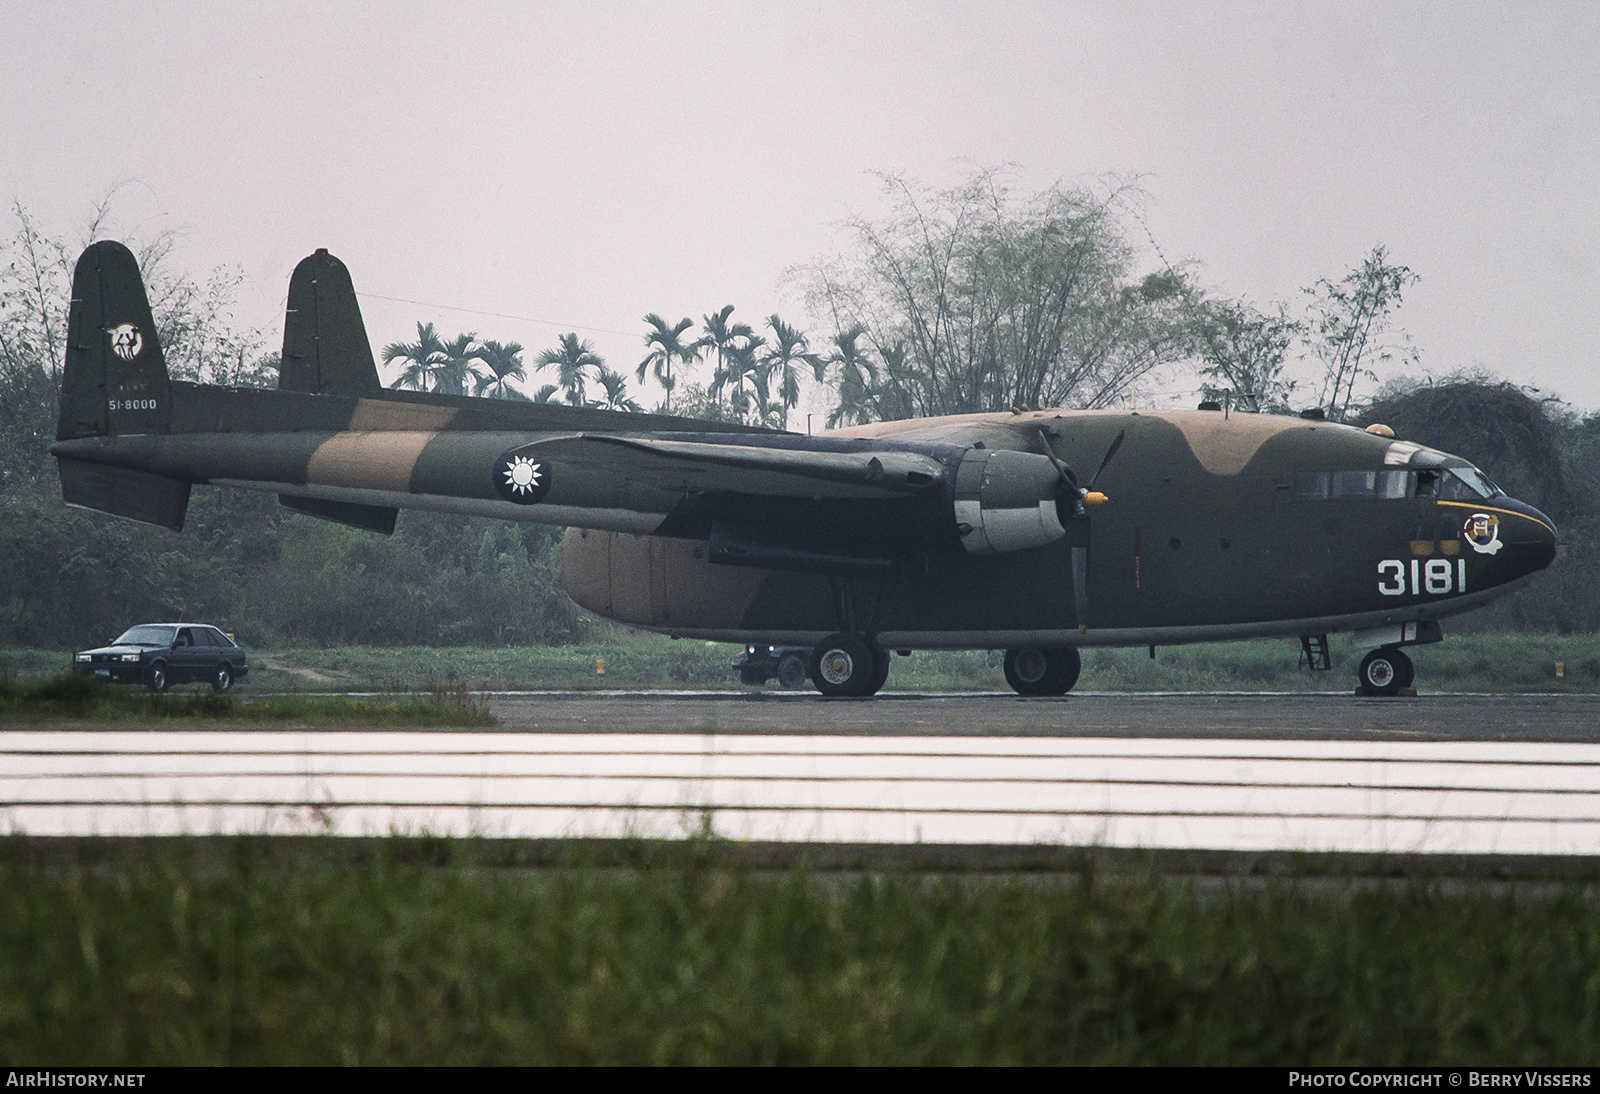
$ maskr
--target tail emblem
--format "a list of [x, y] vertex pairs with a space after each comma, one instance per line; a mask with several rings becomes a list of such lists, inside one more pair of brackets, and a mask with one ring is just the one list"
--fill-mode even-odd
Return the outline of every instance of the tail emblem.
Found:
[[124, 323], [110, 330], [113, 351], [117, 357], [125, 361], [131, 361], [137, 357], [143, 348], [142, 334], [137, 327], [130, 323]]

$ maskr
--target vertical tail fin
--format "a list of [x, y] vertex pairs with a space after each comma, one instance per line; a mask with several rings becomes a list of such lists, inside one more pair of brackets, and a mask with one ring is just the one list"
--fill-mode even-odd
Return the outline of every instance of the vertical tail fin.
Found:
[[349, 272], [343, 263], [322, 248], [299, 263], [290, 280], [278, 389], [358, 397], [378, 396], [382, 389]]
[[171, 422], [171, 392], [163, 354], [137, 261], [129, 249], [116, 241], [100, 241], [87, 248], [77, 262], [73, 280], [57, 439], [62, 441], [91, 435], [167, 433]]
[[[57, 440], [171, 432], [172, 391], [146, 291], [133, 253], [119, 242], [100, 241], [85, 249], [74, 270]], [[58, 454], [58, 468], [64, 502], [178, 530], [183, 524], [190, 492], [189, 482]]]

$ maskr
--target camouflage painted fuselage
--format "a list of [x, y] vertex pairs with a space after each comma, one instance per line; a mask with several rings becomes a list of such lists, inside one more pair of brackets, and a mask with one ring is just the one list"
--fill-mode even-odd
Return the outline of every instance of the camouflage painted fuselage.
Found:
[[[1098, 485], [1111, 499], [1092, 518], [1088, 631], [1076, 629], [1069, 552], [1065, 540], [1032, 549], [975, 556], [962, 548], [945, 498], [924, 514], [908, 508], [895, 516], [903, 528], [925, 524], [930, 531], [890, 574], [851, 577], [857, 599], [878, 605], [873, 629], [886, 646], [928, 648], [1159, 644], [1278, 634], [1315, 634], [1437, 618], [1479, 606], [1552, 561], [1556, 531], [1542, 513], [1506, 497], [1461, 501], [1418, 496], [1298, 498], [1298, 472], [1387, 472], [1471, 465], [1346, 426], [1286, 417], [1208, 412], [1036, 412], [888, 423], [828, 435], [907, 443], [1027, 450], [1043, 425], [1059, 458], [1072, 467], [1094, 467], [1120, 431], [1127, 441]], [[813, 643], [839, 627], [833, 592], [825, 575], [711, 565], [704, 542], [575, 531], [566, 535], [565, 571], [570, 593], [582, 605], [609, 618], [686, 636], [765, 643]], [[1499, 518], [1500, 550], [1479, 552], [1461, 534], [1468, 517], [1487, 512]], [[840, 526], [841, 541], [863, 532]]]

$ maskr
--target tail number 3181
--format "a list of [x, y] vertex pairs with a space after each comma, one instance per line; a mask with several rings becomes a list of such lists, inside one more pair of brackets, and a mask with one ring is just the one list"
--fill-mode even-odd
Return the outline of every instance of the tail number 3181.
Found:
[[1453, 560], [1435, 558], [1423, 562], [1417, 559], [1409, 560], [1409, 568], [1404, 560], [1392, 559], [1380, 561], [1377, 567], [1379, 577], [1378, 590], [1384, 596], [1421, 595], [1443, 595], [1466, 592], [1467, 587], [1465, 558]]

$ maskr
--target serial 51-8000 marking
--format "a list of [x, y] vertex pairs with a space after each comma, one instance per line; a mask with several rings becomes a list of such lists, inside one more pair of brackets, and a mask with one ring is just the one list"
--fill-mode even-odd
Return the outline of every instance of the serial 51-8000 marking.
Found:
[[1424, 563], [1417, 559], [1410, 560], [1409, 571], [1404, 560], [1388, 559], [1379, 562], [1377, 567], [1379, 576], [1378, 591], [1385, 596], [1417, 595], [1421, 594], [1444, 595], [1466, 591], [1466, 560], [1458, 558], [1453, 565], [1449, 559], [1431, 559]]

